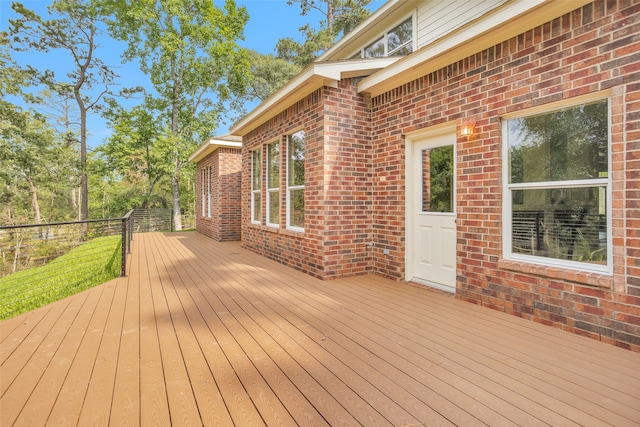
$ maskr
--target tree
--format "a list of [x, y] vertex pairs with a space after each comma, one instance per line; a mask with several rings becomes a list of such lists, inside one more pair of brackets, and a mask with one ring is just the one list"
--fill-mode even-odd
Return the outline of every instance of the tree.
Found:
[[133, 184], [140, 184], [144, 187], [140, 199], [140, 206], [147, 208], [153, 206], [153, 194], [156, 186], [165, 176], [171, 176], [172, 170], [172, 145], [165, 132], [157, 124], [162, 122], [158, 117], [159, 112], [150, 105], [153, 101], [151, 97], [147, 97], [147, 102], [141, 105], [136, 106], [128, 110], [117, 105], [113, 104], [108, 116], [113, 128], [113, 133], [100, 150], [110, 170], [119, 171], [121, 179]]
[[129, 42], [123, 58], [129, 61], [139, 59], [142, 72], [149, 75], [156, 93], [146, 104], [163, 113], [158, 118], [158, 126], [166, 134], [162, 137], [171, 144], [172, 180], [171, 178], [175, 229], [181, 230], [180, 179], [181, 171], [188, 163], [188, 156], [198, 144], [211, 135], [226, 112], [238, 108], [232, 101], [232, 96], [244, 94], [248, 76], [249, 63], [246, 52], [238, 46], [237, 42], [242, 36], [248, 16], [245, 8], [237, 7], [233, 0], [226, 0], [223, 9], [217, 7], [209, 0], [144, 0], [128, 3], [111, 0], [105, 0], [103, 4], [115, 17], [109, 24], [113, 37]]
[[303, 68], [312, 62], [323, 52], [334, 44], [338, 38], [343, 36], [352, 30], [371, 13], [367, 8], [371, 0], [288, 0], [289, 5], [299, 4], [301, 9], [301, 15], [305, 16], [313, 11], [320, 13], [323, 18], [320, 22], [320, 29], [315, 29], [308, 24], [299, 29], [303, 36], [304, 42], [300, 43], [291, 38], [284, 38], [279, 40], [276, 45], [277, 57], [297, 65]]
[[[87, 156], [87, 114], [97, 108], [101, 99], [116, 76], [113, 71], [94, 54], [98, 46], [96, 40], [100, 33], [100, 13], [89, 1], [77, 0], [55, 0], [47, 9], [54, 19], [46, 20], [19, 3], [12, 3], [12, 9], [21, 17], [10, 21], [9, 36], [13, 48], [18, 51], [38, 52], [44, 54], [52, 50], [66, 51], [70, 57], [69, 66], [71, 70], [62, 80], [51, 70], [40, 70], [30, 64], [27, 68], [34, 81], [65, 98], [73, 98], [78, 106], [80, 121], [80, 157], [81, 205], [80, 220], [88, 219], [88, 184], [86, 168]], [[88, 95], [99, 84], [102, 88], [99, 92]]]
[[18, 66], [13, 59], [9, 51], [9, 41], [6, 32], [0, 32], [0, 102], [7, 103], [4, 99], [7, 95], [14, 95], [21, 94], [23, 89], [28, 83], [28, 74]]
[[[29, 222], [40, 223], [45, 219], [59, 219], [65, 215], [65, 203], [57, 204], [57, 199], [68, 187], [68, 183], [60, 182], [61, 178], [68, 176], [71, 168], [69, 150], [56, 132], [46, 121], [43, 116], [16, 108], [12, 110], [5, 104], [0, 109], [0, 128], [2, 132], [2, 144], [0, 148], [0, 178], [3, 182], [4, 193], [2, 197], [3, 205], [11, 209]], [[50, 203], [44, 206], [40, 203], [45, 198], [49, 198]], [[10, 213], [4, 212], [8, 218]]]
[[265, 55], [254, 51], [249, 51], [251, 66], [251, 78], [248, 95], [249, 99], [255, 99], [263, 101], [285, 84], [301, 71], [301, 67], [284, 59], [279, 58], [272, 54]]
[[249, 51], [251, 62], [251, 74], [250, 87], [247, 99], [263, 101], [290, 80], [305, 67], [312, 62], [324, 51], [334, 44], [337, 39], [350, 31], [369, 15], [370, 11], [366, 7], [372, 0], [333, 0], [329, 1], [303, 0], [289, 0], [288, 5], [299, 4], [303, 17], [314, 11], [320, 13], [324, 18], [320, 23], [320, 29], [314, 29], [309, 23], [299, 29], [305, 41], [301, 43], [291, 38], [283, 38], [278, 41], [276, 47], [276, 55], [270, 54], [265, 55], [254, 51]]

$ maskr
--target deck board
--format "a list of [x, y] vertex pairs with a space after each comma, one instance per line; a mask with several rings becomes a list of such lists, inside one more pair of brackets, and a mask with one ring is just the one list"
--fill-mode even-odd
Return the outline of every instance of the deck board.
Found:
[[[72, 363], [64, 382], [58, 393], [60, 397], [56, 401], [48, 418], [48, 422], [53, 425], [76, 425], [80, 416], [93, 369], [93, 363], [83, 363], [83, 361], [95, 361], [98, 353], [102, 336], [101, 334], [87, 333], [82, 340], [74, 361], [80, 363]], [[111, 286], [101, 286], [101, 292], [93, 293], [100, 296], [99, 303], [95, 304], [92, 317], [86, 331], [104, 331], [112, 299], [116, 289], [116, 284], [112, 282]]]
[[[79, 418], [78, 425], [105, 425], [109, 423], [116, 374], [118, 366], [118, 360], [127, 288], [125, 280], [120, 280], [116, 285], [112, 297], [104, 302], [109, 308], [106, 321], [95, 360], [79, 361], [79, 363], [85, 363], [94, 364]], [[100, 334], [100, 330], [94, 331]]]
[[[138, 251], [133, 254], [140, 256], [140, 303], [139, 307], [140, 311], [140, 360], [139, 364], [140, 386], [140, 419], [141, 425], [169, 425], [170, 415], [165, 382], [165, 377], [162, 366], [162, 358], [157, 330], [156, 313], [156, 306], [153, 299], [152, 289], [157, 276], [157, 270], [154, 260], [150, 256], [151, 244], [140, 244], [136, 242], [135, 247]], [[146, 240], [140, 235], [135, 240]]]
[[0, 323], [0, 425], [276, 425], [432, 425], [537, 425], [640, 426], [640, 354], [470, 304], [440, 293], [374, 276], [364, 276], [323, 282], [242, 249], [238, 243], [218, 243], [196, 233], [135, 234], [127, 277], [120, 278], [74, 296]]

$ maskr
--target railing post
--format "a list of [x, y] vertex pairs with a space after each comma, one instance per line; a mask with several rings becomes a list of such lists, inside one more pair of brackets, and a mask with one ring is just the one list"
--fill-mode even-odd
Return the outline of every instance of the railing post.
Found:
[[126, 217], [122, 219], [122, 234], [121, 238], [122, 242], [122, 248], [121, 252], [122, 252], [121, 272], [120, 276], [125, 278], [126, 274], [126, 261], [128, 248], [127, 239], [127, 221]]
[[[133, 212], [129, 217], [128, 221], [129, 227], [129, 238], [131, 242], [134, 238], [134, 220], [135, 216]], [[129, 253], [131, 253], [131, 245], [129, 245]]]

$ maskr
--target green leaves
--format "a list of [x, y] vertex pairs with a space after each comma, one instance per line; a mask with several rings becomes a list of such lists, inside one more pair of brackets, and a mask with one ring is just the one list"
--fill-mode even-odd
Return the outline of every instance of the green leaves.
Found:
[[372, 0], [288, 0], [288, 5], [299, 4], [303, 17], [312, 11], [320, 13], [324, 18], [319, 24], [319, 28], [315, 28], [307, 24], [299, 29], [305, 41], [301, 43], [289, 38], [284, 38], [277, 41], [276, 49], [278, 57], [286, 60], [304, 68], [335, 43], [339, 37], [343, 36], [352, 30], [370, 14], [367, 6]]
[[[20, 109], [4, 101], [0, 101], [0, 128], [2, 132], [2, 140], [0, 144], [0, 189], [3, 207], [19, 214], [22, 218], [21, 222], [32, 222], [41, 216], [45, 219], [63, 219], [73, 215], [73, 211], [66, 202], [66, 198], [76, 181], [74, 178], [77, 167], [73, 150], [63, 138], [64, 134], [57, 133], [42, 116]], [[36, 212], [32, 205], [34, 196], [48, 201], [46, 204], [41, 204]], [[2, 217], [0, 223], [10, 223], [9, 218]], [[5, 210], [1, 213], [10, 218], [10, 213]]]
[[251, 86], [249, 92], [249, 96], [263, 101], [285, 84], [301, 71], [301, 67], [284, 59], [271, 55], [264, 55], [254, 51], [250, 51], [249, 54], [251, 65]]
[[7, 36], [11, 42], [12, 49], [19, 51], [27, 51], [34, 54], [43, 54], [53, 50], [60, 50], [67, 54], [69, 71], [63, 76], [57, 75], [54, 71], [29, 65], [26, 68], [33, 84], [40, 85], [64, 98], [75, 100], [79, 115], [79, 129], [80, 143], [79, 152], [80, 166], [79, 171], [81, 186], [81, 202], [80, 219], [88, 219], [88, 192], [86, 171], [87, 131], [87, 113], [98, 108], [103, 95], [107, 93], [116, 76], [112, 69], [104, 64], [96, 54], [97, 44], [97, 36], [101, 33], [100, 18], [100, 11], [91, 0], [55, 0], [47, 9], [52, 19], [45, 19], [19, 3], [13, 3], [12, 8], [20, 17], [11, 21]]
[[[183, 168], [188, 164], [188, 157], [195, 147], [214, 132], [221, 117], [227, 115], [229, 109], [236, 106], [229, 101], [235, 96], [243, 94], [249, 77], [249, 66], [246, 54], [236, 43], [242, 36], [248, 16], [245, 8], [238, 8], [233, 0], [226, 0], [223, 9], [216, 7], [211, 0], [144, 0], [125, 5], [112, 0], [108, 0], [103, 3], [108, 11], [114, 15], [109, 25], [113, 37], [129, 42], [124, 59], [139, 61], [141, 70], [149, 76], [155, 92], [148, 95], [140, 110], [130, 112], [142, 123], [146, 121], [142, 111], [153, 117], [154, 149], [164, 154], [164, 163], [158, 162], [147, 156], [147, 178], [152, 182], [150, 165], [165, 169], [171, 164], [173, 207], [177, 215], [176, 229], [180, 229], [180, 180]], [[142, 124], [138, 123], [136, 130], [143, 131]], [[126, 120], [122, 114], [118, 120]]]

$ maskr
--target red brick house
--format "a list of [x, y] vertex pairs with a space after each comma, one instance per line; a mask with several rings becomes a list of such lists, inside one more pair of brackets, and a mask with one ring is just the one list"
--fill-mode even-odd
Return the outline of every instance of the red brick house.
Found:
[[458, 2], [392, 0], [232, 128], [231, 134], [242, 137], [242, 243], [247, 248], [323, 279], [371, 273], [446, 290], [459, 298], [543, 323], [640, 351], [640, 3], [634, 1], [535, 0]]
[[242, 156], [241, 152], [242, 138], [231, 135], [226, 135], [216, 138], [211, 138], [204, 143], [190, 156], [189, 160], [197, 164], [196, 191], [196, 228], [198, 232], [219, 241], [238, 241], [241, 237], [241, 194]]

